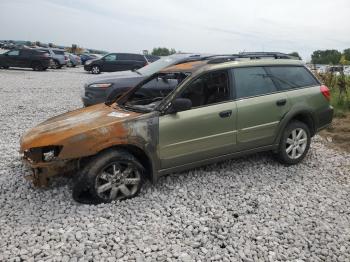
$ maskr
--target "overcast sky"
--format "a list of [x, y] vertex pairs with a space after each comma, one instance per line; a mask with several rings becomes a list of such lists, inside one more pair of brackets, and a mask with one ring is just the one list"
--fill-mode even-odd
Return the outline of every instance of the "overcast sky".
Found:
[[315, 49], [335, 49], [342, 50], [350, 47], [350, 0], [217, 0], [213, 1], [205, 0], [57, 0], [0, 0], [0, 39], [7, 39], [49, 42], [65, 45], [77, 44], [84, 47], [120, 52], [135, 52], [139, 53], [146, 49], [150, 50], [154, 47], [162, 46], [186, 52], [225, 53], [235, 53], [241, 51], [276, 51], [287, 52], [298, 51], [306, 61]]

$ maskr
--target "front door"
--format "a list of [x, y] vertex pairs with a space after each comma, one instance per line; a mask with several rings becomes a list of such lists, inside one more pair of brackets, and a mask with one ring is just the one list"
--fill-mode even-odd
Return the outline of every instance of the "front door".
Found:
[[161, 168], [164, 169], [183, 165], [231, 153], [235, 150], [236, 138], [236, 102], [232, 101], [232, 96], [229, 83], [229, 74], [225, 71], [217, 71], [204, 74], [188, 84], [177, 97], [190, 99], [193, 107], [189, 110], [161, 116], [159, 120], [159, 154], [161, 161]]
[[247, 67], [243, 68], [237, 68], [233, 69], [234, 79], [234, 85], [237, 101], [237, 145], [240, 150], [246, 150], [273, 144], [275, 138], [277, 133], [277, 129], [280, 121], [287, 112], [290, 107], [290, 103], [287, 96], [284, 92], [278, 92], [276, 84], [263, 67]]
[[110, 54], [106, 56], [102, 59], [104, 60], [102, 64], [102, 71], [109, 72], [119, 71], [119, 66], [117, 54]]
[[6, 58], [6, 62], [7, 66], [14, 67], [20, 66], [19, 59], [19, 50], [14, 50], [10, 51], [5, 54]]

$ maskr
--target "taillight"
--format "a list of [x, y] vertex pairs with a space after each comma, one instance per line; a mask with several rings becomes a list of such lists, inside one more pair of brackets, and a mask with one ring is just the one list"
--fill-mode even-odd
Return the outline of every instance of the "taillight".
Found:
[[330, 96], [330, 91], [328, 87], [324, 85], [323, 84], [320, 88], [320, 90], [324, 97], [329, 101], [330, 101], [331, 95]]
[[45, 57], [49, 57], [49, 54], [45, 53], [43, 53], [42, 56]]

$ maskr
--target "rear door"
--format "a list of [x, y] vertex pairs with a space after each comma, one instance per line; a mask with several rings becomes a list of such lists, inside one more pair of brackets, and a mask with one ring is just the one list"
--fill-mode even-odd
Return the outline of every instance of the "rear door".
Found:
[[231, 71], [234, 79], [234, 86], [237, 103], [237, 145], [240, 150], [246, 150], [273, 144], [279, 123], [283, 117], [288, 111], [290, 107], [290, 103], [287, 96], [284, 92], [279, 92], [276, 82], [269, 75], [264, 67], [243, 67], [241, 68], [236, 68]]
[[32, 51], [28, 49], [23, 49], [19, 51], [21, 52], [20, 53], [18, 59], [18, 66], [21, 67], [31, 67], [31, 63], [33, 58]]
[[218, 71], [205, 74], [191, 81], [179, 95], [178, 97], [191, 99], [192, 103], [192, 109], [172, 114], [163, 115], [159, 119], [159, 153], [162, 169], [183, 165], [224, 155], [235, 151], [236, 137], [236, 102], [232, 100], [232, 94], [229, 83], [230, 79], [227, 71]]

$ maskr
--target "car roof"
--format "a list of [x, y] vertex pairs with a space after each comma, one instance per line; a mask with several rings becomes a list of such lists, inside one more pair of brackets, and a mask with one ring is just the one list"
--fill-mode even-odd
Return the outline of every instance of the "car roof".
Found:
[[212, 63], [213, 60], [209, 58], [204, 58], [203, 60], [193, 61], [181, 63], [167, 67], [159, 72], [162, 73], [170, 73], [183, 72], [192, 73], [201, 69], [209, 71], [210, 70], [216, 70], [237, 67], [260, 66], [286, 65], [305, 65], [301, 60], [283, 59], [264, 59], [242, 60], [228, 61], [217, 63]]

